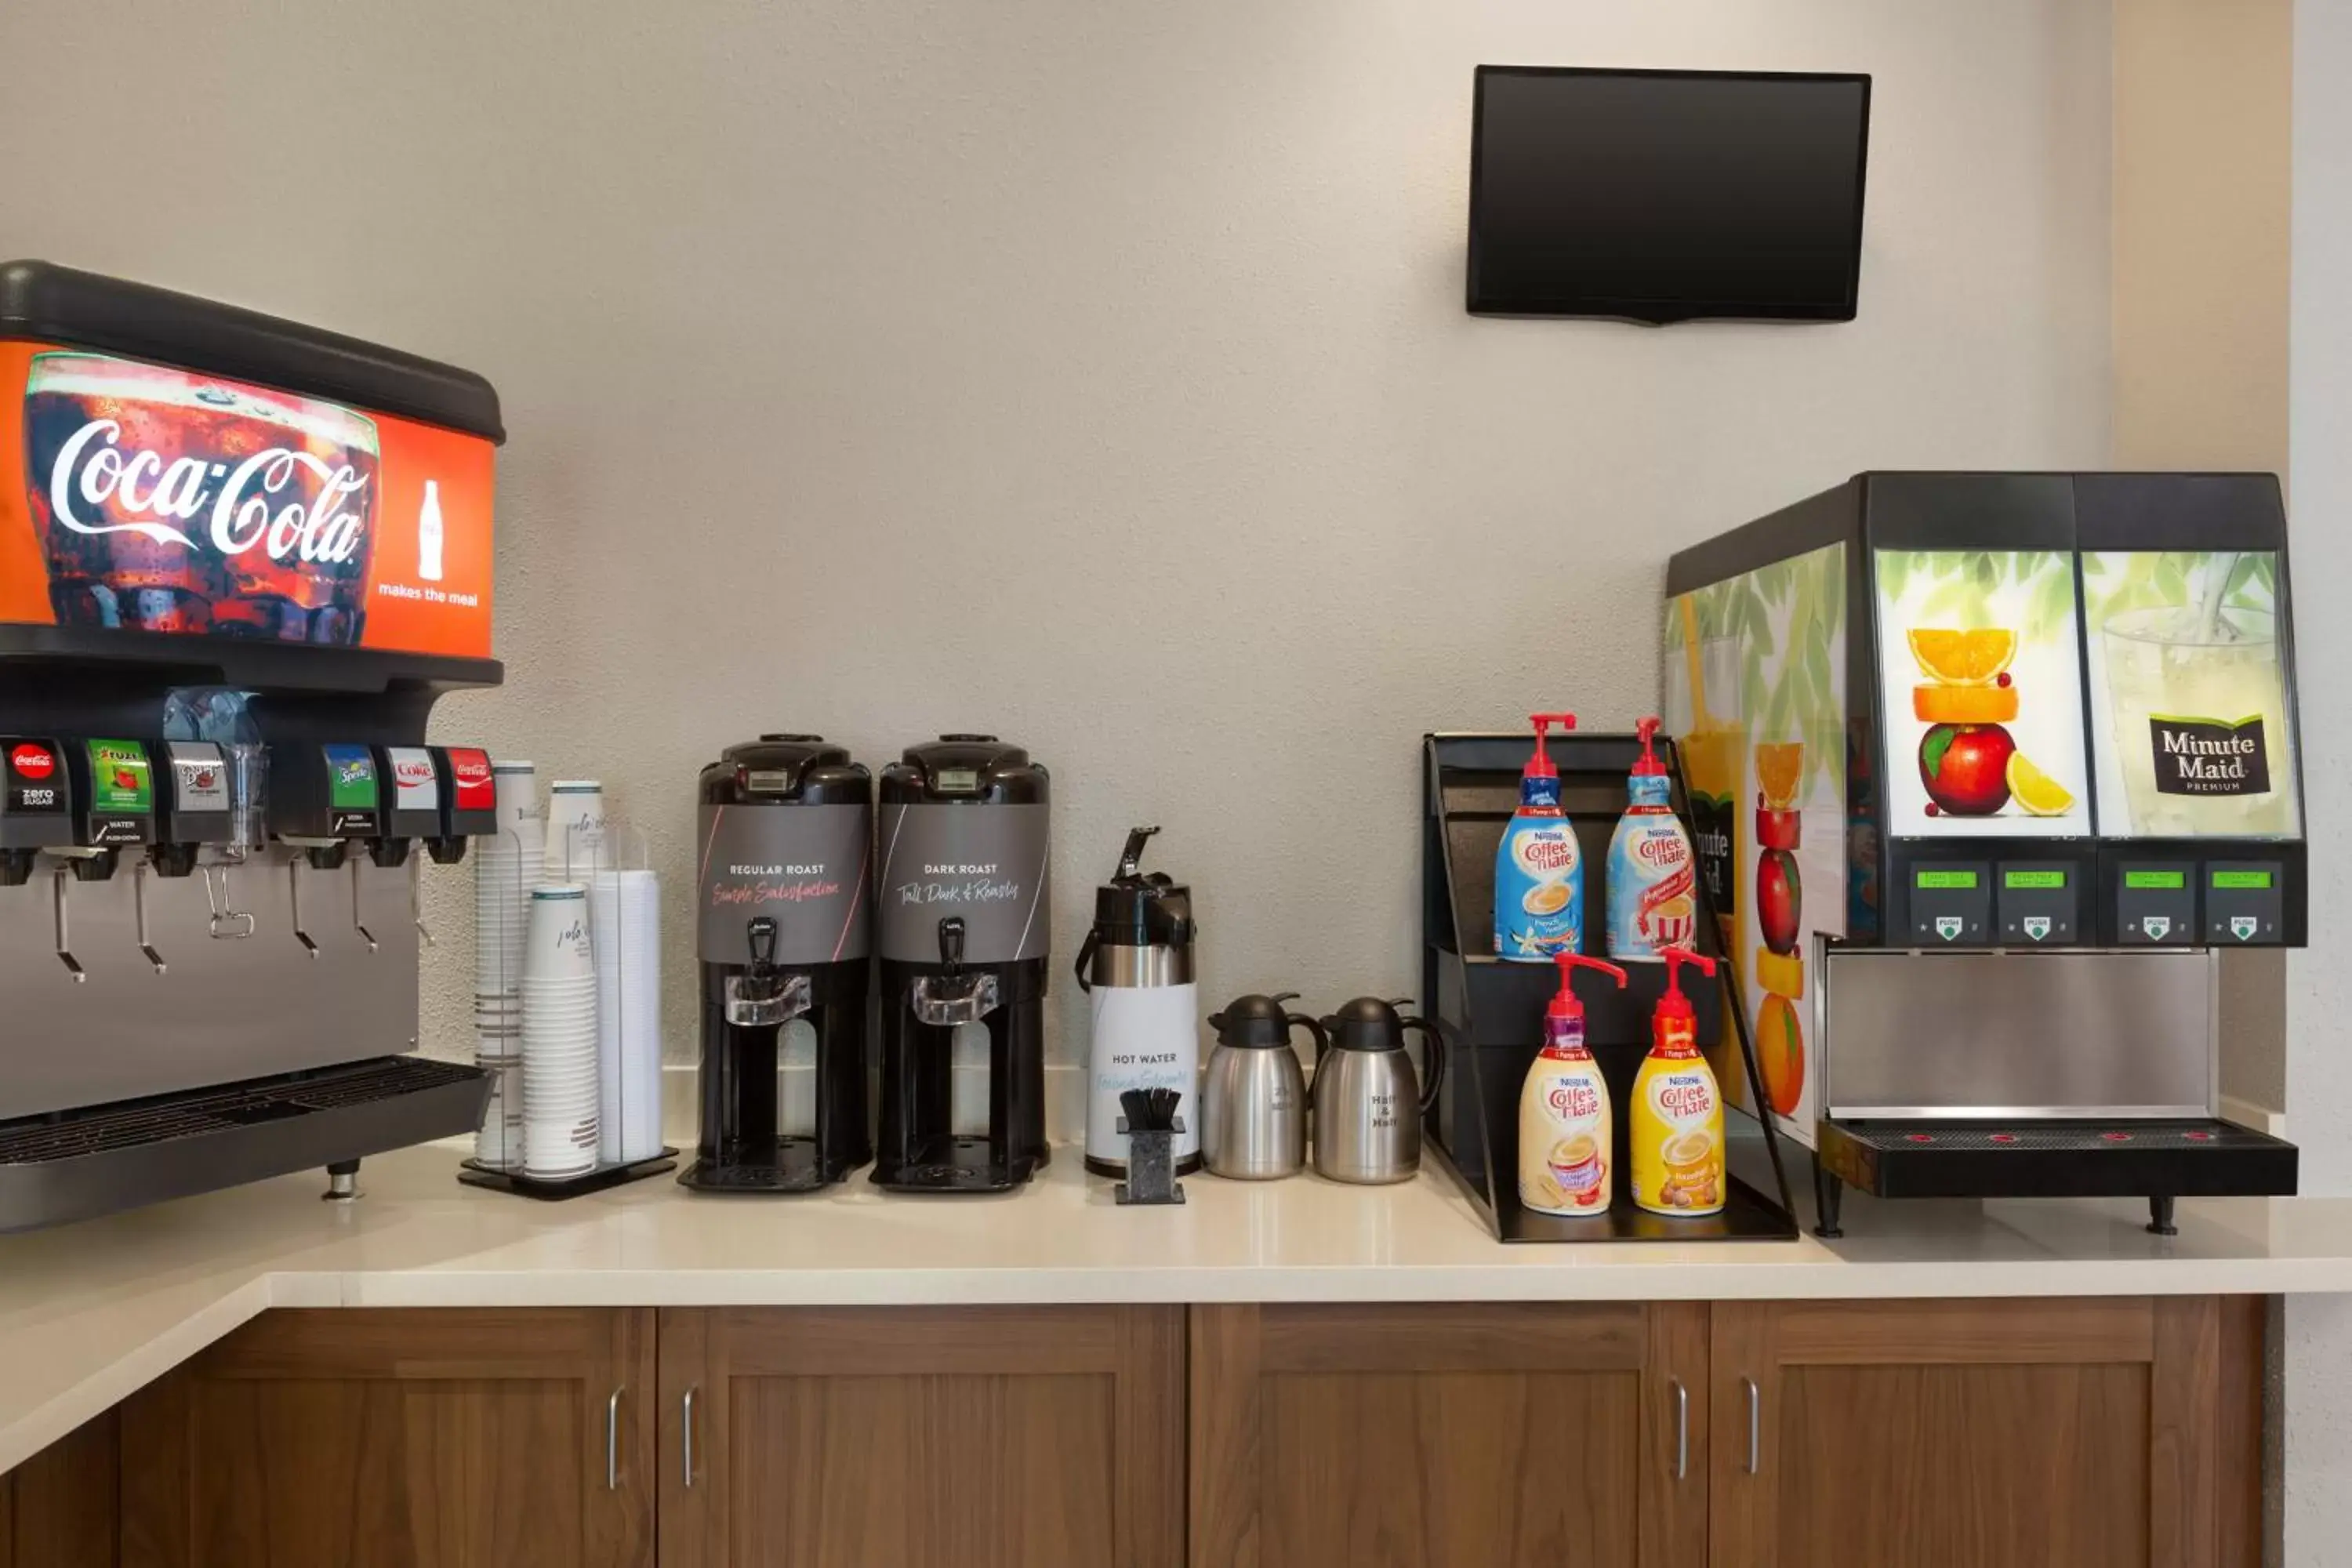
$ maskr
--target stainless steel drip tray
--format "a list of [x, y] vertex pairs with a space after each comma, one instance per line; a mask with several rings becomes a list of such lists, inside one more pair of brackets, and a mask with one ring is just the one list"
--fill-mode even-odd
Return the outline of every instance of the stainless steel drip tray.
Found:
[[1822, 1064], [1823, 1115], [1842, 1119], [1930, 1119], [2209, 1118], [2218, 1110], [2217, 966], [2211, 952], [2118, 950], [1911, 952], [1851, 949], [1822, 944], [1813, 1013]]
[[412, 1057], [395, 1057], [0, 1123], [0, 1233], [54, 1225], [361, 1157], [475, 1130], [488, 1091], [489, 1079], [481, 1068]]

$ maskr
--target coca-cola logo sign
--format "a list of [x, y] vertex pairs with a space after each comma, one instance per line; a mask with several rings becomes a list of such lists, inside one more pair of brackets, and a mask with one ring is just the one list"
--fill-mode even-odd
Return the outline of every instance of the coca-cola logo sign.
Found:
[[[212, 548], [227, 557], [260, 548], [273, 560], [333, 564], [353, 560], [364, 544], [368, 479], [347, 463], [333, 466], [310, 452], [285, 447], [266, 447], [232, 465], [198, 453], [167, 458], [158, 450], [123, 447], [121, 422], [104, 417], [83, 424], [60, 446], [47, 481], [51, 513], [60, 526], [86, 537], [130, 531], [161, 543], [196, 549], [198, 542], [180, 526], [201, 519]], [[314, 495], [297, 481], [305, 470], [316, 483]], [[105, 521], [110, 503], [117, 521]]]
[[48, 777], [56, 768], [55, 755], [46, 747], [26, 743], [16, 746], [9, 753], [10, 765], [18, 774], [30, 779], [41, 779]]

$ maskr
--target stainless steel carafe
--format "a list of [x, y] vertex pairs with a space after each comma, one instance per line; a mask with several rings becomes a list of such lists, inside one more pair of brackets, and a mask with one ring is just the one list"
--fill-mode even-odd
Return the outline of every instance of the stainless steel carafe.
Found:
[[[1434, 1106], [1446, 1059], [1440, 1033], [1423, 1018], [1400, 1016], [1392, 1004], [1361, 996], [1320, 1021], [1329, 1038], [1313, 1079], [1313, 1159], [1317, 1173], [1338, 1181], [1367, 1184], [1402, 1182], [1418, 1172], [1423, 1118]], [[1407, 1030], [1421, 1031], [1426, 1042], [1426, 1084], [1418, 1081], [1402, 1041]]]
[[1207, 1020], [1218, 1037], [1209, 1060], [1202, 1090], [1203, 1157], [1213, 1174], [1241, 1180], [1276, 1179], [1296, 1173], [1305, 1164], [1307, 1105], [1306, 1084], [1298, 1058], [1290, 1047], [1290, 1030], [1302, 1026], [1309, 1032], [1319, 1062], [1328, 1037], [1310, 1016], [1286, 1013], [1283, 1004], [1297, 997], [1295, 993], [1241, 996]]

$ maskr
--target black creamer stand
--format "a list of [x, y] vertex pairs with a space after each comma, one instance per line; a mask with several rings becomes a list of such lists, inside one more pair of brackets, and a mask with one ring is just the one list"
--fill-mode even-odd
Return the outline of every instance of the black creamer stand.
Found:
[[[1614, 1109], [1617, 1197], [1606, 1215], [1560, 1219], [1524, 1209], [1517, 1198], [1517, 1103], [1523, 1079], [1538, 1049], [1546, 1005], [1559, 986], [1557, 966], [1502, 962], [1492, 954], [1494, 858], [1518, 800], [1520, 773], [1534, 745], [1528, 732], [1434, 733], [1423, 737], [1423, 1005], [1445, 1034], [1452, 1061], [1426, 1131], [1439, 1159], [1463, 1184], [1499, 1240], [1509, 1242], [1793, 1240], [1799, 1237], [1776, 1128], [1728, 1104], [1727, 1192], [1725, 1209], [1708, 1217], [1667, 1217], [1636, 1208], [1622, 1173], [1630, 1171], [1630, 1088], [1650, 1045], [1650, 1017], [1665, 983], [1663, 963], [1631, 963], [1624, 992], [1596, 979], [1578, 991], [1587, 1012], [1587, 1041], [1610, 1087]], [[1549, 752], [1560, 774], [1563, 807], [1578, 836], [1586, 879], [1584, 952], [1605, 955], [1605, 869], [1609, 842], [1627, 804], [1627, 779], [1642, 748], [1633, 734], [1572, 732], [1549, 738]], [[1767, 1104], [1736, 973], [1722, 947], [1704, 878], [1699, 882], [1699, 952], [1717, 961], [1720, 986], [1690, 971], [1683, 982], [1697, 1016], [1697, 1037], [1720, 1076], [1725, 1069], [1724, 1025], [1728, 1015], [1750, 1105]], [[1656, 742], [1669, 770], [1672, 805], [1687, 828], [1691, 819], [1678, 752], [1663, 735]]]

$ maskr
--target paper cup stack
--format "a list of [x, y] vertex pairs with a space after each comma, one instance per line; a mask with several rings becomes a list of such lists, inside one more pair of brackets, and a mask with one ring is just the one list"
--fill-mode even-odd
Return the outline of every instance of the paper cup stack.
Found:
[[477, 841], [472, 847], [476, 883], [478, 1064], [496, 1074], [489, 1102], [477, 1139], [476, 1158], [482, 1165], [505, 1171], [523, 1163], [523, 1106], [520, 1078], [523, 1026], [522, 979], [530, 889], [541, 880], [545, 847], [545, 815], [539, 799], [533, 763], [494, 762], [498, 832]]
[[552, 884], [532, 889], [525, 938], [522, 987], [522, 1095], [526, 1173], [537, 1179], [583, 1174], [596, 1166], [599, 1149], [597, 979], [591, 939], [587, 889], [578, 884]]
[[656, 874], [648, 868], [600, 872], [589, 881], [598, 998], [601, 1161], [609, 1164], [649, 1159], [661, 1152], [660, 942], [659, 889]]

